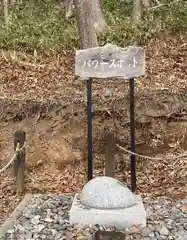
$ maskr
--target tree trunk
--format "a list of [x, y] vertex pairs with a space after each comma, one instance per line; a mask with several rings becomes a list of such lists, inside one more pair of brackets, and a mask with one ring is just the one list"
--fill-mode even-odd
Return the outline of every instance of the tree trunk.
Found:
[[97, 34], [99, 35], [105, 28], [107, 25], [102, 13], [99, 0], [89, 0], [91, 5], [91, 16], [94, 22], [94, 26]]
[[135, 24], [138, 24], [140, 22], [141, 18], [141, 0], [134, 0], [133, 13], [133, 20]]
[[82, 50], [83, 49], [94, 47], [98, 45], [97, 36], [95, 29], [94, 23], [92, 17], [92, 7], [89, 0], [76, 0], [75, 7], [76, 7], [77, 21], [77, 26], [79, 34], [81, 46]]
[[104, 17], [103, 17], [100, 5], [99, 0], [75, 0], [75, 4], [77, 16], [77, 25], [79, 33], [81, 44], [81, 48], [86, 48], [98, 46], [97, 36], [103, 31], [106, 26], [106, 23]]

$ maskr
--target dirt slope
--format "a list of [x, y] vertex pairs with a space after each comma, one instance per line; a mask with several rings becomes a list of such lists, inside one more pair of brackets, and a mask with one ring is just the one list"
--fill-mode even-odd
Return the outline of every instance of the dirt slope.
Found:
[[[0, 164], [1, 168], [13, 155], [13, 135], [16, 130], [23, 129], [27, 132], [27, 159], [26, 192], [68, 192], [77, 191], [82, 186], [86, 179], [86, 97], [85, 84], [74, 76], [74, 64], [73, 55], [63, 56], [52, 54], [41, 56], [36, 59], [32, 56], [25, 56], [20, 53], [16, 53], [17, 58], [12, 58], [9, 53], [2, 52], [0, 62], [1, 92], [0, 90], [1, 111], [0, 132], [1, 136], [0, 147]], [[146, 49], [147, 61], [146, 76], [136, 80], [136, 132], [137, 152], [143, 154], [151, 156], [163, 156], [163, 161], [148, 161], [137, 157], [138, 191], [145, 195], [150, 194], [155, 196], [160, 195], [165, 195], [175, 198], [187, 195], [186, 176], [186, 157], [174, 161], [172, 157], [185, 152], [187, 148], [186, 138], [187, 88], [187, 46], [185, 36], [179, 36], [150, 41]], [[127, 148], [129, 144], [129, 112], [128, 81], [95, 81], [93, 85], [94, 125], [93, 129], [94, 135], [95, 169], [94, 175], [103, 174], [103, 139], [106, 128], [112, 128], [115, 132], [118, 143]], [[10, 171], [1, 175], [0, 188], [0, 221], [2, 222], [8, 214], [22, 197], [16, 195], [14, 187], [14, 180]], [[118, 163], [116, 171], [116, 177], [124, 181], [129, 181], [128, 170], [128, 156], [118, 151]]]

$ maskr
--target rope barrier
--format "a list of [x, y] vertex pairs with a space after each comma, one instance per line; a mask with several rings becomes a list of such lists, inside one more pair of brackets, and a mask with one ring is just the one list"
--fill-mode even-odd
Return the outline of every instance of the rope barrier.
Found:
[[[163, 160], [163, 157], [152, 157], [144, 155], [139, 154], [126, 149], [126, 148], [123, 147], [118, 144], [116, 144], [117, 147], [123, 151], [132, 155], [134, 155], [142, 158], [151, 160], [155, 160], [160, 161], [158, 160]], [[13, 156], [7, 164], [1, 169], [0, 168], [0, 173], [4, 172], [5, 170], [9, 168], [9, 167], [15, 160], [19, 152], [21, 152], [25, 147], [25, 146], [24, 144], [22, 148], [19, 148], [19, 143], [18, 143], [14, 154]], [[169, 160], [174, 159], [172, 160], [178, 159], [184, 157], [186, 157], [187, 156], [187, 152], [186, 154], [178, 155], [180, 156], [170, 157], [164, 157], [165, 160]]]
[[[163, 160], [163, 157], [158, 158], [156, 157], [151, 157], [139, 154], [131, 151], [124, 148], [118, 144], [116, 144], [117, 147], [123, 151], [129, 153], [129, 154], [137, 156], [145, 159], [154, 160]], [[186, 154], [184, 154], [174, 157], [164, 157], [165, 160], [173, 160], [178, 159], [184, 157], [186, 157], [187, 156], [187, 152]]]
[[19, 143], [18, 141], [17, 146], [15, 152], [13, 156], [7, 164], [1, 169], [0, 170], [0, 174], [4, 172], [5, 170], [9, 168], [9, 167], [15, 160], [19, 152], [21, 152], [25, 147], [25, 146], [24, 144], [22, 148], [19, 148]]

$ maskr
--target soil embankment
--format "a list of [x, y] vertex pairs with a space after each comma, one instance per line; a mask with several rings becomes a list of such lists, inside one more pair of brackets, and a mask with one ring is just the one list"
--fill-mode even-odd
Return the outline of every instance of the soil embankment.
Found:
[[[18, 53], [16, 60], [11, 58], [7, 52], [0, 59], [1, 90], [0, 95], [0, 132], [1, 136], [0, 147], [1, 154], [0, 159], [0, 166], [2, 166], [9, 160], [13, 153], [13, 135], [16, 130], [21, 129], [25, 130], [27, 134], [27, 169], [26, 192], [65, 192], [76, 191], [83, 185], [86, 175], [85, 167], [86, 160], [86, 85], [74, 76], [73, 56], [66, 57], [54, 55], [37, 57], [37, 59]], [[165, 195], [176, 198], [187, 194], [186, 180], [186, 158], [175, 160], [171, 158], [187, 150], [187, 143], [186, 138], [187, 130], [187, 47], [185, 37], [169, 38], [151, 41], [146, 48], [147, 56], [147, 72], [146, 76], [136, 80], [136, 151], [141, 154], [152, 156], [163, 156], [163, 161], [150, 161], [138, 158], [137, 164], [138, 184], [138, 189], [142, 194]], [[103, 168], [103, 141], [105, 130], [109, 128], [114, 130], [118, 143], [125, 148], [129, 148], [129, 108], [128, 81], [121, 80], [105, 81], [94, 81], [93, 88], [93, 127], [95, 162], [95, 169], [94, 174], [102, 174]], [[3, 219], [20, 198], [14, 194], [12, 175], [8, 172], [3, 174], [0, 183], [1, 215]], [[119, 152], [116, 176], [124, 181], [128, 181], [128, 155]], [[170, 161], [165, 159], [166, 155], [172, 159]]]

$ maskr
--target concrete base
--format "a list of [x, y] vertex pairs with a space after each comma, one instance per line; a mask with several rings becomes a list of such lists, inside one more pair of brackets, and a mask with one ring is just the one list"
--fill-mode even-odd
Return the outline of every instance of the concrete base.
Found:
[[146, 213], [142, 200], [141, 196], [136, 195], [135, 198], [136, 198], [136, 202], [137, 204], [133, 206], [128, 208], [116, 209], [104, 210], [106, 209], [99, 209], [87, 208], [80, 204], [79, 198], [79, 194], [76, 194], [74, 198], [70, 212], [70, 222], [71, 224], [75, 224], [79, 227], [83, 227], [86, 225], [103, 225], [107, 227], [112, 227], [114, 226], [118, 228], [123, 229], [129, 228], [135, 225], [139, 225], [141, 229], [142, 228], [146, 227]]

